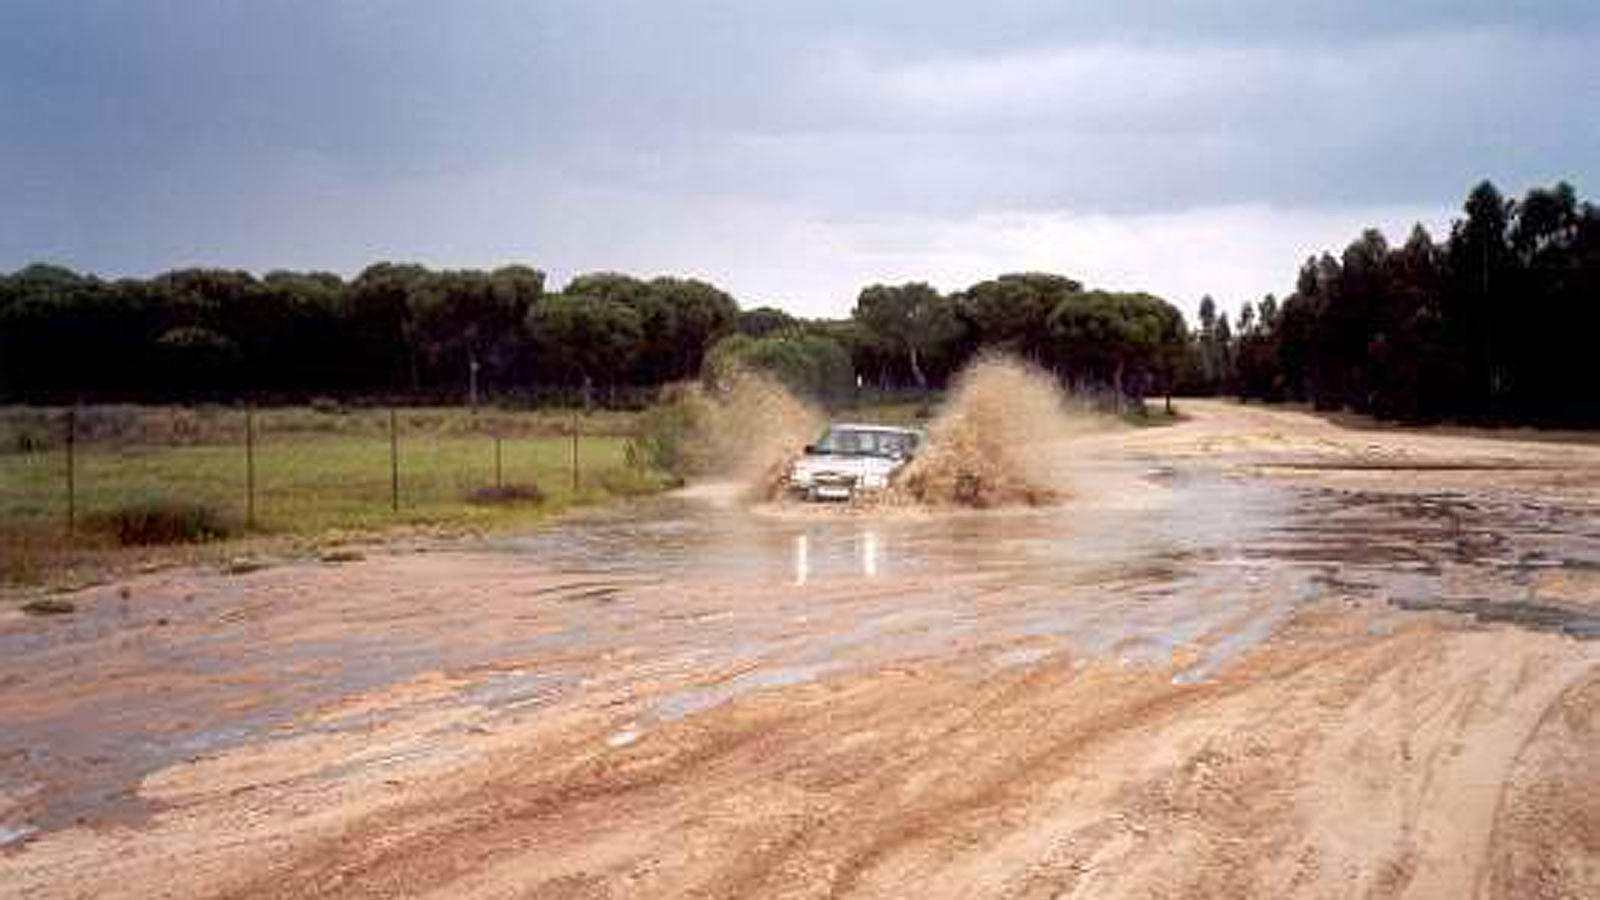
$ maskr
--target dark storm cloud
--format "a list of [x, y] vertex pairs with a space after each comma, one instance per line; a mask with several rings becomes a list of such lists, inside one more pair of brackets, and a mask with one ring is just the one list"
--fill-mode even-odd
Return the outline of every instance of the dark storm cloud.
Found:
[[555, 268], [578, 262], [542, 256], [599, 233], [638, 259], [717, 270], [716, 250], [687, 238], [700, 210], [768, 208], [814, 221], [859, 222], [906, 216], [953, 222], [1005, 212], [1140, 215], [1246, 204], [1299, 208], [1453, 205], [1473, 180], [1490, 175], [1512, 189], [1564, 176], [1593, 191], [1600, 152], [1595, 59], [1600, 57], [1600, 13], [1594, 3], [1101, 3], [767, 3], [13, 2], [0, 9], [0, 168], [0, 268], [44, 256], [103, 271], [146, 271], [186, 262], [353, 267], [376, 255], [409, 255], [467, 265], [522, 251]]

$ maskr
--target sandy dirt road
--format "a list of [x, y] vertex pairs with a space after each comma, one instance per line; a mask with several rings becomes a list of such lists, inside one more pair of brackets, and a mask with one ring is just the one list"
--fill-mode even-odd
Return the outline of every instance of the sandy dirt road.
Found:
[[712, 487], [530, 535], [437, 546], [395, 546], [348, 564], [292, 563], [244, 575], [169, 570], [81, 593], [79, 614], [49, 620], [0, 613], [0, 897], [1416, 897], [1600, 897], [1600, 443], [1340, 426], [1298, 411], [1188, 401], [1189, 422], [1168, 429], [1087, 432], [1052, 450], [1072, 500], [1049, 510], [950, 514], [743, 508]]

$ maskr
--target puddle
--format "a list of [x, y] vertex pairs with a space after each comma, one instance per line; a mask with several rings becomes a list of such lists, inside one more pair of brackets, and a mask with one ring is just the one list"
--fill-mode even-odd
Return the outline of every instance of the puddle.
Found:
[[518, 671], [494, 675], [463, 690], [460, 695], [469, 702], [497, 710], [514, 710], [547, 704], [559, 698], [576, 683], [572, 675], [556, 672], [526, 672]]
[[995, 665], [1002, 668], [1025, 667], [1038, 663], [1054, 655], [1056, 651], [1046, 648], [1021, 648], [997, 654], [991, 656], [991, 662]]
[[1537, 630], [1559, 632], [1581, 639], [1589, 640], [1600, 639], [1600, 615], [1559, 606], [1519, 600], [1503, 601], [1486, 598], [1406, 597], [1392, 600], [1397, 607], [1409, 610], [1438, 610], [1469, 615], [1482, 623], [1506, 623]]
[[[275, 637], [269, 627], [276, 610], [220, 640], [217, 634], [186, 629], [138, 630], [107, 623], [124, 615], [114, 603], [84, 603], [77, 623], [33, 635], [34, 651], [3, 656], [24, 671], [70, 671], [73, 666], [94, 665], [106, 682], [91, 694], [67, 689], [59, 702], [40, 691], [5, 698], [19, 712], [7, 713], [0, 731], [0, 779], [46, 784], [20, 808], [33, 827], [45, 831], [75, 825], [137, 824], [162, 807], [138, 794], [138, 786], [149, 773], [256, 741], [314, 733], [370, 730], [379, 715], [394, 716], [393, 709], [318, 722], [305, 713], [434, 671], [482, 664], [560, 643], [564, 636], [509, 629], [491, 641], [458, 641], [448, 628], [407, 631], [345, 626], [341, 638]], [[497, 710], [512, 711], [552, 700], [562, 678], [492, 679], [467, 699]], [[202, 577], [192, 615], [209, 618], [212, 608], [228, 602], [208, 594]], [[140, 614], [152, 619], [165, 609], [157, 604]]]
[[1395, 461], [1360, 459], [1351, 460], [1268, 461], [1255, 463], [1258, 468], [1293, 471], [1404, 472], [1519, 471], [1559, 470], [1559, 466], [1508, 461], [1482, 460], [1405, 460]]
[[1240, 626], [1224, 633], [1217, 641], [1206, 648], [1200, 661], [1181, 670], [1172, 677], [1173, 684], [1198, 684], [1208, 680], [1225, 665], [1241, 656], [1245, 652], [1265, 642], [1279, 625], [1287, 619], [1292, 610], [1288, 604], [1282, 604], [1275, 607], [1270, 613], [1249, 619]]
[[17, 827], [8, 827], [0, 826], [0, 848], [18, 844], [38, 833], [38, 829], [25, 825]]
[[764, 688], [780, 687], [810, 682], [843, 667], [843, 663], [828, 662], [806, 665], [765, 668], [744, 674], [712, 686], [690, 689], [678, 692], [654, 704], [652, 711], [657, 719], [671, 721], [709, 710], [744, 694]]

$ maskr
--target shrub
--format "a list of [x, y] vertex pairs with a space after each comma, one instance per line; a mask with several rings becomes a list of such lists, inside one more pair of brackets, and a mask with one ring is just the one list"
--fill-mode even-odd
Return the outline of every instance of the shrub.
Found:
[[627, 448], [628, 463], [637, 470], [663, 472], [679, 480], [696, 475], [717, 474], [723, 477], [755, 477], [797, 453], [825, 422], [821, 413], [765, 373], [734, 369], [721, 375], [713, 388], [686, 385], [675, 389], [664, 401], [639, 416], [635, 433]]
[[740, 372], [765, 373], [797, 396], [814, 400], [836, 399], [848, 395], [854, 387], [854, 372], [848, 351], [837, 340], [798, 329], [793, 329], [759, 339], [737, 334], [721, 339], [707, 353], [704, 369], [706, 381], [714, 387], [723, 388]]
[[628, 462], [632, 468], [653, 468], [680, 477], [696, 471], [699, 454], [694, 444], [705, 425], [706, 412], [703, 400], [689, 391], [680, 391], [674, 396], [650, 408], [640, 415], [633, 438], [627, 443], [625, 452]]
[[234, 530], [219, 511], [205, 504], [178, 501], [156, 500], [132, 504], [107, 512], [94, 514], [86, 518], [86, 525], [89, 529], [109, 534], [124, 546], [204, 542], [228, 537]]
[[619, 469], [606, 469], [599, 473], [598, 480], [601, 487], [609, 494], [619, 497], [633, 497], [654, 494], [666, 488], [681, 484], [681, 478], [673, 477], [664, 477], [647, 470], [635, 467]]
[[325, 396], [316, 396], [311, 399], [310, 404], [311, 409], [317, 413], [325, 415], [343, 415], [346, 411], [342, 404], [336, 399]]
[[48, 452], [54, 449], [54, 442], [46, 429], [39, 429], [24, 427], [16, 430], [13, 436], [13, 448], [15, 452], [24, 454]]
[[545, 501], [545, 494], [537, 485], [530, 483], [525, 484], [511, 484], [500, 486], [482, 487], [469, 491], [466, 496], [467, 502], [478, 505], [536, 505]]

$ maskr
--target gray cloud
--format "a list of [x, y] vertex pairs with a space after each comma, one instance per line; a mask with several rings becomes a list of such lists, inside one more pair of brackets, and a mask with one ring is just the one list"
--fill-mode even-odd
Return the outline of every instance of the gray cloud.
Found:
[[[903, 257], [954, 272], [972, 263], [942, 238], [1009, 214], [1078, 223], [1109, 215], [1129, 224], [1205, 213], [1239, 224], [1231, 209], [1263, 210], [1244, 224], [1270, 230], [1272, 214], [1328, 223], [1405, 207], [1437, 220], [1482, 176], [1512, 190], [1563, 177], [1590, 188], [1600, 167], [1600, 121], [1588, 114], [1600, 96], [1591, 60], [1600, 58], [1600, 10], [1591, 3], [1234, 3], [1062, 3], [514, 2], [44, 2], [17, 0], [0, 11], [0, 210], [0, 268], [43, 257], [105, 272], [146, 272], [187, 263], [354, 268], [378, 256], [413, 256], [441, 264], [485, 264], [516, 255], [559, 272], [596, 265], [689, 270], [815, 311], [842, 311], [856, 277], [872, 277], [873, 240], [925, 242]], [[855, 260], [835, 277], [793, 272], [784, 255], [827, 265], [808, 249], [741, 238], [760, 228]], [[1252, 253], [1232, 254], [1257, 269], [1242, 281], [1282, 291], [1297, 259], [1268, 270]], [[1135, 281], [1123, 253], [1105, 249], [1106, 270]], [[1162, 249], [1150, 245], [1148, 284], [1162, 279]], [[1034, 251], [991, 246], [996, 265]], [[1063, 248], [1061, 267], [1098, 265]], [[1261, 233], [1217, 235], [1216, 242], [1263, 240]]]

